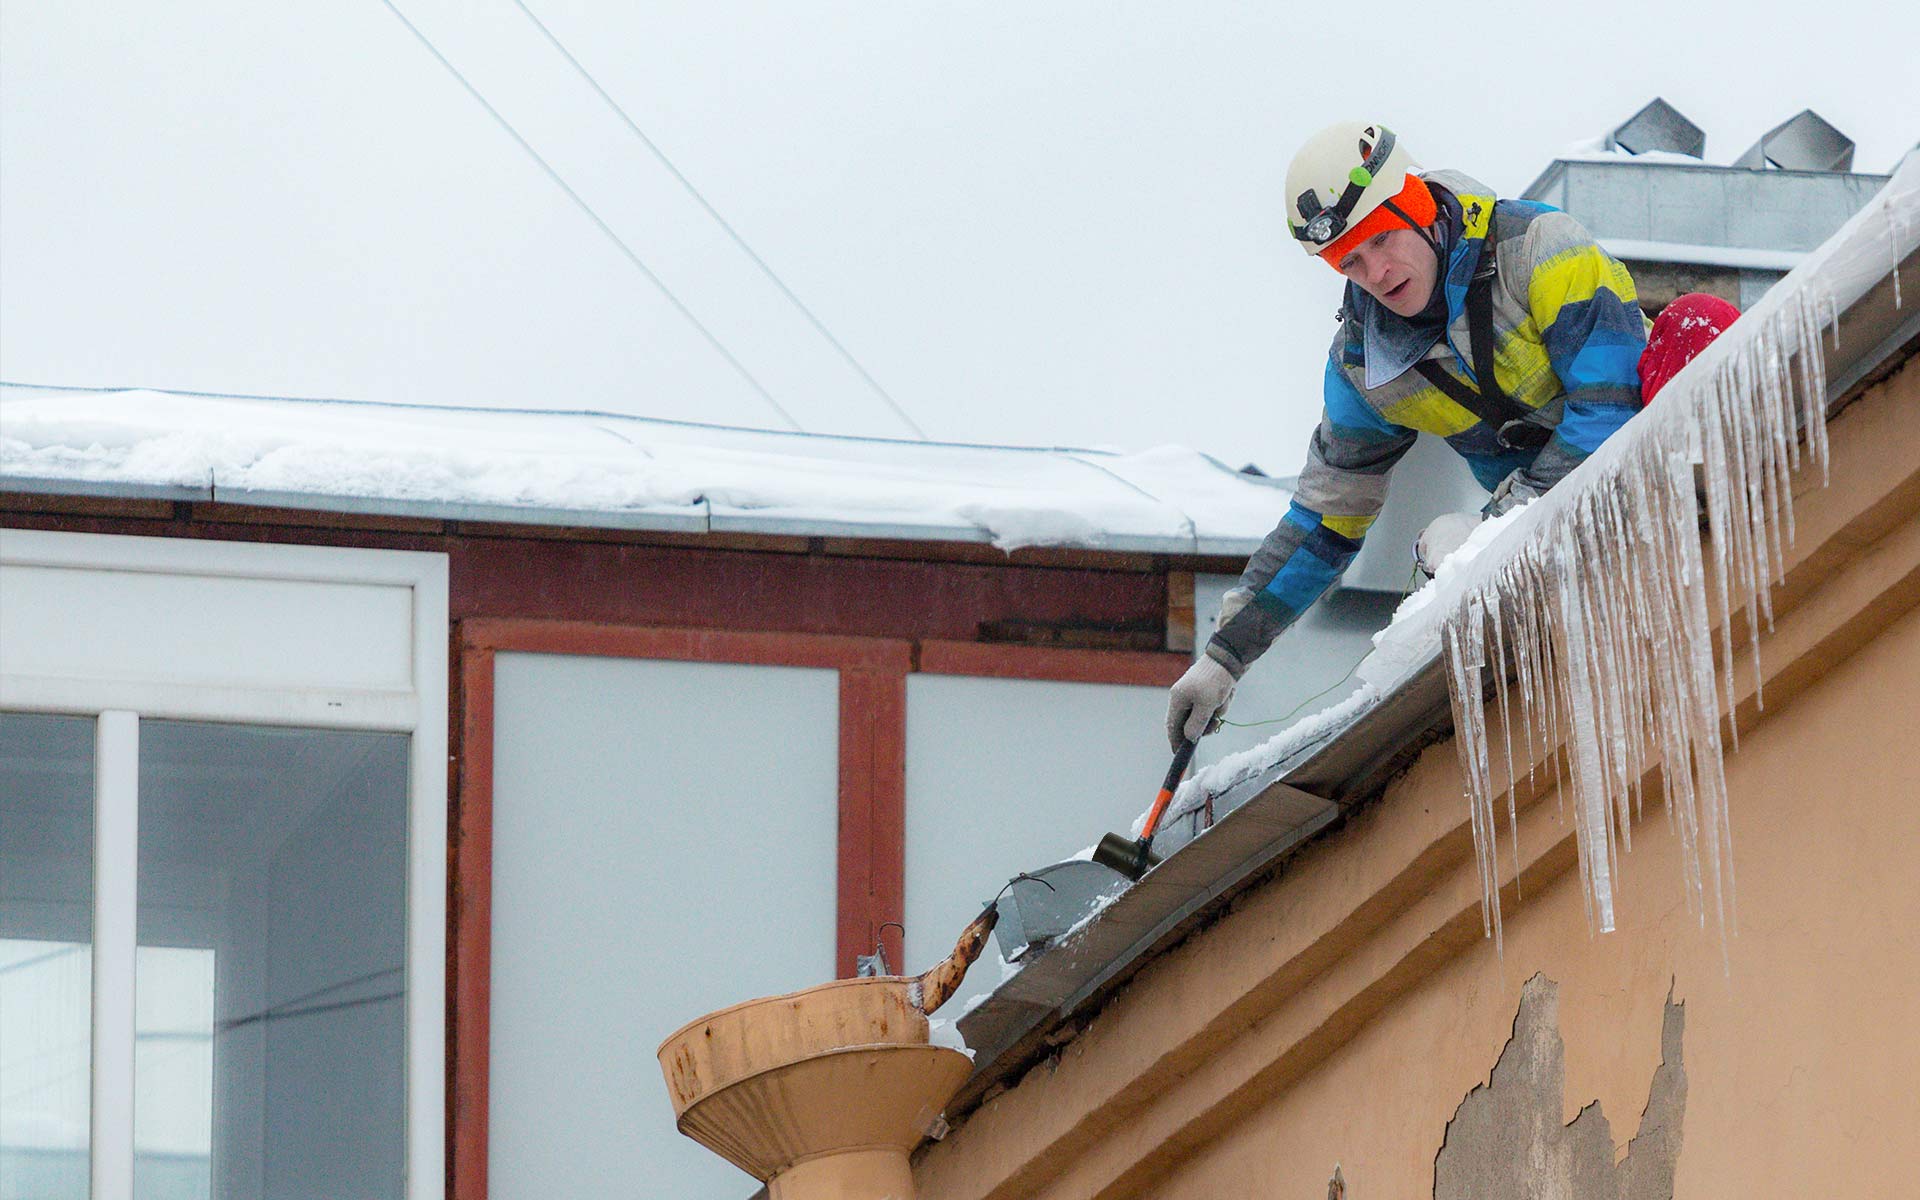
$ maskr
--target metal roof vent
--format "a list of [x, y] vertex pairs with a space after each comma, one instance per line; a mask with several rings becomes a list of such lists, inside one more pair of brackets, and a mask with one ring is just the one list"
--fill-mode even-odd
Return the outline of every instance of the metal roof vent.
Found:
[[1855, 144], [1812, 110], [1807, 109], [1762, 136], [1758, 142], [1733, 163], [1733, 167], [1805, 171], [1850, 172]]
[[1656, 98], [1609, 134], [1608, 144], [1637, 155], [1657, 151], [1688, 155], [1697, 158], [1704, 155], [1705, 137], [1703, 130], [1661, 98]]

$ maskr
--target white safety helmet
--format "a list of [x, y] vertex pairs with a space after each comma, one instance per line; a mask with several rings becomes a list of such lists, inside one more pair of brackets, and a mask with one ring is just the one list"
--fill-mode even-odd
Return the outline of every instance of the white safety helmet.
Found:
[[1312, 136], [1292, 159], [1285, 180], [1289, 229], [1306, 250], [1336, 264], [1354, 246], [1381, 231], [1402, 225], [1423, 231], [1436, 217], [1436, 204], [1411, 157], [1392, 130], [1381, 124], [1350, 121], [1335, 124]]

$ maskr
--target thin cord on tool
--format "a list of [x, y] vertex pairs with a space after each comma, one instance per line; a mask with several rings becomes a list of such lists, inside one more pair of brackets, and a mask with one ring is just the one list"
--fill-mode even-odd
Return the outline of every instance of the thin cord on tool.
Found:
[[1350, 679], [1365, 658], [1364, 654], [1361, 659], [1355, 661], [1341, 678], [1321, 691], [1303, 701], [1287, 713], [1277, 718], [1251, 722], [1238, 722], [1221, 719], [1223, 725], [1239, 728], [1251, 728], [1281, 723], [1289, 720], [1309, 705], [1332, 692]]
[[[1355, 661], [1340, 679], [1321, 691], [1303, 701], [1288, 713], [1273, 719], [1251, 722], [1238, 722], [1221, 719], [1223, 725], [1239, 728], [1251, 728], [1275, 724], [1290, 720], [1303, 709], [1338, 688], [1352, 677], [1367, 655], [1363, 655], [1361, 659]], [[1401, 597], [1403, 601], [1414, 589], [1414, 584], [1421, 570], [1416, 566]]]
[[1014, 885], [1021, 882], [1030, 882], [1037, 883], [1045, 887], [1051, 892], [1057, 892], [1056, 888], [1048, 881], [1038, 876], [1025, 872], [1021, 872], [1012, 877], [1008, 882], [989, 903], [988, 907], [994, 907]]
[[640, 257], [559, 174], [424, 34], [391, 0], [380, 0], [388, 9], [540, 167], [574, 202], [722, 357], [795, 431], [806, 432], [793, 415], [776, 400], [768, 390], [719, 340]]
[[922, 440], [929, 440], [928, 435], [894, 398], [746, 241], [572, 53], [522, 0], [513, 1], [554, 48], [593, 89], [659, 162], [687, 191], [738, 247], [801, 313], [894, 413]]

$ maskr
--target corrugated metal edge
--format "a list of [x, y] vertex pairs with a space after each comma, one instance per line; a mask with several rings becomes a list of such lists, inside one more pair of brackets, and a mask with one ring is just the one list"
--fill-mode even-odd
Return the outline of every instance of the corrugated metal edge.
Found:
[[423, 500], [229, 487], [215, 485], [206, 498], [217, 502], [260, 507], [455, 521], [704, 533], [710, 528], [704, 503], [685, 509], [590, 510], [502, 504]]
[[211, 484], [204, 487], [170, 484], [111, 481], [93, 481], [72, 478], [37, 476], [0, 472], [0, 490], [31, 494], [116, 499], [137, 499], [199, 502], [210, 501], [214, 495]]
[[[715, 512], [709, 524], [714, 532], [727, 532], [992, 544], [995, 540], [991, 530], [968, 524], [936, 525], [886, 521], [867, 523], [845, 520], [766, 516], [737, 513]], [[1194, 538], [1178, 535], [1104, 534], [1096, 537], [1067, 541], [1020, 542], [1019, 548], [1067, 549], [1203, 557], [1249, 556], [1261, 543], [1261, 538]]]
[[[0, 473], [0, 491], [80, 497], [211, 502], [316, 512], [537, 526], [696, 533], [748, 533], [808, 537], [838, 537], [902, 541], [989, 544], [994, 540], [991, 531], [969, 524], [938, 525], [883, 521], [868, 522], [711, 512], [705, 502], [685, 509], [620, 510], [564, 508], [228, 487], [214, 484], [204, 487], [88, 480]], [[1260, 538], [1108, 535], [1097, 538], [1055, 543], [1034, 543], [1036, 547], [1195, 557], [1237, 557], [1251, 554], [1260, 544]]]
[[[962, 542], [989, 544], [995, 541], [992, 531], [973, 524], [936, 525], [891, 521], [864, 522], [841, 519], [772, 516], [720, 511], [713, 514], [709, 525], [713, 531], [811, 536], [872, 538], [900, 540]], [[1098, 550], [1125, 553], [1171, 554], [1186, 557], [1249, 554], [1260, 545], [1260, 538], [1195, 538], [1179, 535], [1104, 534], [1094, 537], [1065, 541], [1020, 542], [1021, 547]]]

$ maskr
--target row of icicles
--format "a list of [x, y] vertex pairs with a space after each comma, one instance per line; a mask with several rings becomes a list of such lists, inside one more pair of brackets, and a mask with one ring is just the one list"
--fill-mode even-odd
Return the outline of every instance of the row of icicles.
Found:
[[[1469, 590], [1442, 624], [1442, 639], [1478, 863], [1485, 930], [1501, 945], [1500, 864], [1495, 801], [1504, 791], [1515, 880], [1518, 876], [1516, 761], [1533, 789], [1537, 771], [1550, 771], [1557, 794], [1570, 799], [1589, 927], [1611, 932], [1619, 854], [1627, 849], [1653, 771], [1681, 849], [1688, 905], [1704, 924], [1710, 908], [1724, 938], [1735, 926], [1733, 865], [1720, 720], [1735, 704], [1733, 616], [1746, 611], [1755, 705], [1760, 703], [1760, 626], [1772, 624], [1770, 586], [1782, 579], [1794, 532], [1790, 480], [1805, 456], [1825, 479], [1828, 468], [1823, 327], [1834, 321], [1833, 301], [1803, 288], [1746, 328], [1693, 387], [1672, 387], [1622, 431], [1629, 441], [1607, 471], [1556, 507], [1483, 586]], [[1499, 754], [1487, 729], [1487, 675], [1497, 700]], [[1705, 497], [1710, 562], [1702, 554], [1699, 493]], [[1721, 658], [1716, 668], [1712, 627], [1717, 615]]]

